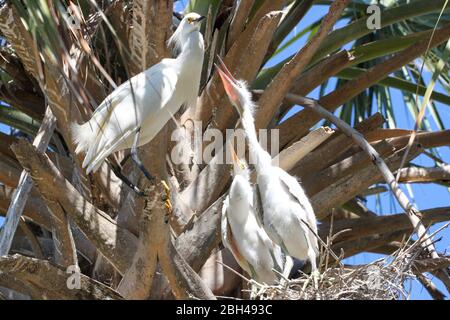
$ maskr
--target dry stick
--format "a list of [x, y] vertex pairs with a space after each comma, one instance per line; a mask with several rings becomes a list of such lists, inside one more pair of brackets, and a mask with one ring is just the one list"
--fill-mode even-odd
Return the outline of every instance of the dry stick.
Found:
[[433, 182], [440, 182], [450, 181], [450, 165], [444, 165], [440, 167], [414, 167], [414, 166], [403, 168], [398, 172], [397, 179], [401, 182], [413, 183], [416, 182], [422, 183]]
[[420, 273], [430, 272], [433, 271], [449, 267], [450, 265], [450, 256], [444, 256], [437, 259], [428, 258], [428, 259], [417, 260], [415, 261], [413, 266], [416, 271]]
[[172, 243], [169, 219], [169, 214], [166, 209], [165, 214], [160, 215], [154, 219], [158, 225], [159, 231], [158, 235], [160, 243], [157, 248], [158, 260], [165, 275], [170, 284], [174, 296], [178, 299], [189, 299], [198, 298], [204, 300], [214, 300], [216, 299], [211, 290], [180, 254]]
[[445, 295], [435, 286], [433, 282], [424, 275], [419, 273], [417, 274], [416, 275], [417, 279], [427, 291], [434, 300], [445, 300]]
[[[377, 216], [365, 218], [341, 220], [334, 221], [333, 229], [335, 233], [340, 233], [344, 230], [348, 230], [339, 237], [337, 242], [349, 241], [372, 235], [380, 234], [402, 230], [406, 232], [411, 229], [407, 217], [402, 213], [383, 216]], [[443, 207], [441, 208], [437, 208], [425, 210], [423, 212], [423, 222], [427, 225], [431, 225], [442, 222], [448, 221], [450, 218], [450, 207]], [[330, 223], [322, 223], [319, 228], [319, 235], [323, 238], [325, 238], [329, 231]]]
[[386, 182], [388, 184], [397, 200], [404, 210], [413, 226], [415, 231], [419, 237], [425, 239], [424, 243], [422, 245], [428, 249], [432, 258], [437, 258], [439, 257], [431, 240], [428, 236], [425, 227], [420, 220], [421, 214], [417, 208], [410, 202], [408, 198], [399, 187], [393, 174], [375, 149], [364, 139], [363, 135], [354, 129], [342, 120], [338, 118], [324, 108], [315, 100], [291, 94], [287, 94], [285, 98], [293, 103], [301, 105], [314, 111], [322, 117], [333, 123], [348, 136], [354, 139], [355, 143], [363, 149], [371, 158], [374, 164], [378, 167]]
[[313, 131], [312, 131], [307, 135], [287, 148], [283, 150], [277, 155], [272, 159], [272, 164], [276, 165], [282, 168], [286, 171], [290, 171], [295, 165], [297, 163], [313, 150], [315, 149], [325, 141], [331, 137], [335, 131], [327, 127], [321, 127]]
[[[24, 209], [32, 187], [32, 180], [29, 174], [24, 169], [21, 174], [19, 184], [13, 195], [10, 206], [7, 213], [5, 222], [0, 234], [0, 256], [7, 255], [11, 247], [12, 241], [19, 222]], [[52, 136], [56, 125], [56, 119], [49, 106], [47, 106], [44, 118], [39, 130], [32, 144], [37, 148], [38, 152], [43, 153], [45, 152]]]
[[428, 157], [433, 160], [439, 165], [444, 165], [445, 163], [442, 159], [438, 157], [424, 149], [423, 149], [422, 153]]
[[441, 269], [435, 270], [431, 272], [430, 273], [437, 278], [443, 283], [449, 293], [450, 291], [450, 281], [448, 275], [448, 268], [446, 269]]

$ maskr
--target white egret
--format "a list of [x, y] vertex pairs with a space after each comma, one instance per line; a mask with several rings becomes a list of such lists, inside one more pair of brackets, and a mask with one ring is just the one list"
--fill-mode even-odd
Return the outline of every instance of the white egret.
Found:
[[[122, 84], [107, 97], [96, 110], [89, 121], [82, 125], [73, 124], [72, 129], [74, 140], [77, 145], [76, 153], [87, 152], [82, 165], [88, 174], [97, 170], [105, 159], [114, 152], [125, 149], [132, 148], [131, 157], [148, 178], [152, 179], [151, 175], [147, 172], [138, 158], [136, 148], [150, 142], [184, 103], [189, 107], [195, 105], [198, 93], [202, 66], [204, 57], [204, 41], [200, 31], [201, 22], [205, 17], [195, 13], [189, 13], [181, 21], [177, 29], [169, 40], [168, 44], [172, 44], [180, 51], [176, 59], [167, 58], [155, 65], [131, 78]], [[131, 187], [137, 190], [135, 186], [115, 168], [115, 173]]]
[[257, 139], [253, 114], [254, 104], [249, 91], [245, 82], [235, 80], [222, 61], [218, 70], [228, 97], [239, 113], [244, 130], [248, 139], [250, 156], [254, 159], [257, 178], [257, 188], [261, 203], [262, 220], [264, 228], [271, 239], [282, 248], [286, 254], [301, 260], [310, 260], [313, 274], [317, 275], [316, 259], [318, 254], [317, 229], [316, 219], [311, 205], [297, 179], [293, 177], [279, 167], [272, 165], [271, 156], [262, 148]]
[[284, 258], [280, 247], [272, 242], [258, 221], [253, 203], [254, 201], [254, 194], [253, 189], [250, 183], [250, 174], [245, 161], [239, 159], [230, 145], [233, 162], [233, 180], [228, 195], [224, 201], [222, 209], [221, 226], [223, 245], [230, 250], [242, 269], [246, 271], [253, 279], [261, 283], [274, 284], [278, 278], [273, 269], [282, 272]]

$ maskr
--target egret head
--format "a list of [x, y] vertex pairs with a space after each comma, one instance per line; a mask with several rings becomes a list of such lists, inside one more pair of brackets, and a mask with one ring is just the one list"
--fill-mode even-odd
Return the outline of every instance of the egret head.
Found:
[[219, 56], [218, 58], [220, 65], [216, 65], [217, 70], [224, 86], [226, 92], [231, 102], [235, 107], [240, 114], [242, 115], [245, 107], [252, 109], [253, 107], [253, 103], [251, 98], [251, 94], [248, 89], [245, 81], [236, 80], [226, 66]]
[[199, 30], [201, 25], [201, 21], [207, 17], [203, 16], [202, 16], [194, 12], [193, 12], [186, 14], [183, 19], [182, 19], [179, 27], [181, 27], [188, 33]]
[[193, 12], [187, 14], [182, 18], [180, 23], [178, 27], [169, 40], [169, 44], [173, 44], [178, 47], [182, 47], [187, 40], [189, 36], [192, 32], [199, 31], [201, 26], [201, 21], [203, 21], [206, 17]]

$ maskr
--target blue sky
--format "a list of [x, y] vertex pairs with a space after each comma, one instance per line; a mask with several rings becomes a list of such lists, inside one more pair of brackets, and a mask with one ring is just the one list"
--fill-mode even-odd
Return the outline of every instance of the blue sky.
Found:
[[[447, 188], [433, 184], [412, 184], [411, 188], [415, 203], [419, 209], [425, 209], [443, 206], [448, 206], [450, 203], [450, 195]], [[378, 204], [376, 196], [371, 196], [367, 198], [367, 207], [381, 215], [403, 212], [389, 192], [385, 192], [380, 195]], [[414, 120], [410, 115], [403, 102], [401, 92], [397, 90], [391, 90], [394, 106], [394, 111], [397, 121], [397, 127], [407, 129], [413, 129], [414, 125]], [[326, 6], [314, 6], [291, 34], [290, 37], [300, 30], [311, 23], [316, 21], [327, 12]], [[296, 52], [305, 42], [306, 36], [297, 41], [287, 50], [268, 62], [268, 66], [275, 64]], [[372, 254], [362, 254], [346, 259], [345, 263], [356, 264], [366, 263], [382, 257], [380, 255]], [[428, 294], [416, 281], [412, 281], [412, 299], [431, 299]], [[448, 229], [441, 232], [442, 240], [437, 243], [437, 248], [440, 252], [444, 252], [449, 249], [450, 237], [450, 230]], [[438, 110], [442, 116], [446, 128], [450, 128], [450, 106], [436, 103]], [[434, 166], [433, 162], [425, 156], [420, 156], [412, 162], [422, 166]], [[442, 158], [446, 163], [450, 163], [450, 148], [445, 147], [438, 149]], [[318, 98], [318, 88], [308, 95], [313, 98]], [[442, 291], [446, 292], [444, 287], [436, 278], [435, 282]], [[335, 81], [331, 81], [327, 88], [330, 92], [334, 87]], [[296, 107], [290, 112], [289, 116], [301, 110], [301, 107]], [[9, 132], [9, 128], [0, 124], [0, 131]], [[346, 22], [340, 22], [335, 28], [342, 27]], [[430, 78], [429, 74], [425, 72], [424, 76], [427, 81]], [[430, 121], [434, 131], [437, 129], [433, 121]], [[435, 230], [444, 224], [439, 224], [431, 228]], [[176, 5], [176, 10], [181, 11], [181, 5]], [[444, 92], [443, 88], [438, 86], [436, 90]], [[408, 194], [411, 193], [403, 186], [403, 190]], [[4, 219], [0, 217], [0, 225]]]

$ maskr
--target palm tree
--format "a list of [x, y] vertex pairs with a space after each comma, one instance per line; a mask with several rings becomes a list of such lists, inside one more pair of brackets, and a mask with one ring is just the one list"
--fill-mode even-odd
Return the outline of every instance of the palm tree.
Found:
[[[0, 35], [4, 42], [0, 50], [0, 130], [0, 199], [1, 213], [7, 216], [0, 234], [0, 296], [39, 299], [83, 299], [214, 298], [218, 295], [241, 296], [241, 279], [215, 260], [237, 267], [229, 253], [220, 246], [220, 212], [230, 181], [230, 167], [214, 162], [223, 153], [217, 149], [212, 161], [204, 163], [190, 155], [188, 163], [177, 163], [170, 155], [178, 145], [170, 138], [175, 128], [187, 144], [188, 152], [201, 143], [201, 134], [214, 128], [223, 133], [236, 127], [238, 116], [230, 106], [213, 64], [219, 54], [236, 77], [248, 81], [258, 105], [255, 115], [255, 126], [279, 134], [279, 164], [286, 170], [300, 178], [320, 222], [319, 235], [333, 252], [343, 252], [344, 259], [367, 251], [392, 255], [401, 247], [412, 246], [411, 234], [423, 227], [450, 220], [450, 207], [432, 208], [418, 212], [397, 186], [392, 187], [406, 207], [405, 212], [380, 216], [366, 208], [363, 197], [386, 189], [386, 173], [376, 167], [357, 141], [330, 118], [321, 117], [311, 107], [299, 108], [300, 99], [319, 87], [315, 104], [336, 115], [362, 134], [362, 142], [373, 147], [390, 170], [398, 175], [400, 184], [423, 182], [449, 186], [450, 170], [442, 157], [442, 147], [449, 146], [450, 134], [439, 104], [450, 105], [448, 62], [450, 30], [449, 4], [446, 0], [379, 1], [381, 30], [367, 27], [369, 1], [357, 0], [278, 0], [264, 1], [200, 0], [181, 1], [161, 0], [69, 1], [31, 1], [9, 0], [0, 2]], [[195, 108], [182, 108], [152, 142], [139, 149], [144, 165], [158, 177], [153, 183], [145, 179], [129, 158], [129, 152], [117, 153], [94, 174], [87, 175], [81, 167], [82, 156], [76, 155], [70, 128], [72, 122], [84, 123], [99, 104], [116, 86], [172, 54], [166, 44], [177, 20], [172, 16], [174, 6], [208, 16], [203, 28], [206, 50], [198, 101]], [[435, 299], [446, 296], [428, 278], [429, 273], [439, 279], [450, 293], [449, 257], [438, 254], [429, 242], [411, 270]], [[397, 128], [399, 103], [390, 95], [393, 89], [400, 90], [413, 120], [418, 119], [415, 131]], [[136, 196], [112, 171], [110, 163], [119, 164], [126, 175], [149, 194], [145, 197]], [[319, 6], [326, 12], [305, 27], [302, 23], [310, 11]], [[422, 154], [431, 158], [436, 165], [422, 168], [412, 161]], [[297, 40], [307, 36], [306, 44], [299, 46]], [[170, 184], [169, 194], [163, 182]], [[335, 235], [331, 244], [326, 238]]]

